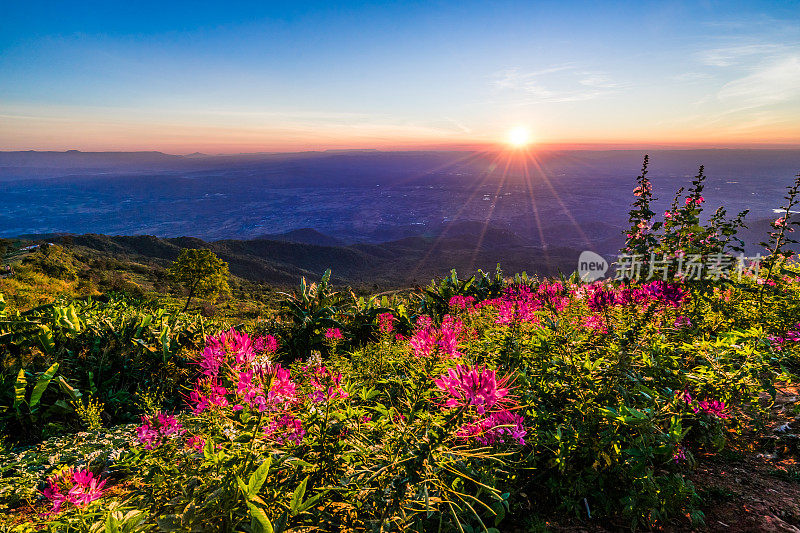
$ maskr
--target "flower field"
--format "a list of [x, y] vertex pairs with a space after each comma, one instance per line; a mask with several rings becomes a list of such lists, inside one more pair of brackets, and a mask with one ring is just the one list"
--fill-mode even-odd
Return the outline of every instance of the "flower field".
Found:
[[[0, 505], [7, 506], [7, 531], [441, 531], [446, 532], [543, 531], [549, 519], [622, 528], [703, 528], [708, 503], [691, 479], [705, 464], [766, 436], [777, 388], [796, 384], [800, 363], [800, 269], [778, 239], [766, 267], [734, 278], [688, 281], [673, 273], [660, 279], [581, 282], [576, 276], [553, 279], [481, 273], [463, 281], [453, 273], [423, 290], [366, 298], [332, 288], [325, 277], [283, 296], [281, 313], [266, 321], [237, 325], [192, 321], [181, 315], [168, 316], [120, 302], [28, 314], [4, 311], [2, 329], [6, 361], [20, 361], [10, 378], [0, 479]], [[647, 204], [634, 208], [628, 250], [677, 242], [684, 251], [698, 246], [705, 255], [728, 243], [698, 224], [700, 203], [693, 200], [671, 213], [667, 236], [654, 236]], [[65, 445], [44, 447], [83, 426], [77, 454]], [[642, 179], [636, 202], [646, 199], [647, 181]], [[785, 217], [774, 235], [784, 235]]]

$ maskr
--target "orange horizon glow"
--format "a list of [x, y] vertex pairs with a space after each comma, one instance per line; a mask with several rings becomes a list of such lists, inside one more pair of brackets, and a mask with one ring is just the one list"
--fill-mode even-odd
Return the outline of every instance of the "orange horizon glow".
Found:
[[336, 142], [304, 142], [300, 140], [279, 142], [239, 141], [219, 139], [210, 140], [188, 139], [182, 140], [172, 139], [167, 142], [129, 141], [114, 141], [107, 138], [101, 141], [66, 142], [54, 139], [49, 142], [0, 142], [0, 151], [59, 151], [76, 150], [86, 152], [145, 152], [156, 151], [175, 155], [199, 153], [211, 155], [226, 155], [256, 153], [281, 153], [318, 152], [342, 150], [413, 151], [503, 152], [525, 150], [531, 152], [541, 152], [565, 150], [637, 150], [750, 149], [800, 149], [800, 141], [785, 139], [744, 141], [740, 139], [720, 140], [705, 139], [692, 141], [625, 139], [604, 141], [590, 140], [575, 140], [531, 141], [518, 144], [508, 140], [447, 142], [434, 140], [424, 141], [405, 140], [401, 141], [355, 139], [351, 141], [343, 140]]

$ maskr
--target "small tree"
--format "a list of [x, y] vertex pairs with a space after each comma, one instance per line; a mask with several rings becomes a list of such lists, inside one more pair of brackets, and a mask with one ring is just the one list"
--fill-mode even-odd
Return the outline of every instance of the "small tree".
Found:
[[194, 296], [205, 297], [214, 297], [221, 292], [229, 292], [228, 284], [229, 272], [228, 264], [217, 257], [212, 251], [205, 249], [183, 249], [178, 258], [168, 269], [168, 273], [173, 280], [183, 285], [189, 293], [183, 311], [187, 310], [191, 300]]

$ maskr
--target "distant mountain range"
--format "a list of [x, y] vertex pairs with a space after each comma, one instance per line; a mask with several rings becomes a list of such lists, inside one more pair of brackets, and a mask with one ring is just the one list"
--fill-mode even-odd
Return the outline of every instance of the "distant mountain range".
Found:
[[[109, 236], [88, 234], [64, 237], [48, 236], [50, 240], [70, 246], [79, 246], [114, 257], [164, 266], [175, 260], [182, 248], [208, 248], [228, 263], [232, 274], [250, 280], [285, 286], [295, 285], [302, 275], [316, 280], [327, 268], [332, 269], [334, 283], [363, 287], [404, 287], [425, 284], [433, 278], [446, 275], [453, 267], [463, 274], [474, 273], [478, 268], [492, 272], [498, 262], [508, 273], [527, 272], [553, 275], [559, 272], [571, 273], [575, 269], [580, 250], [565, 248], [550, 248], [546, 250], [513, 242], [476, 247], [474, 237], [436, 238], [412, 237], [382, 244], [326, 245], [263, 239], [207, 242], [196, 238], [161, 238], [150, 236]], [[312, 233], [302, 232], [306, 237]]]
[[[634, 185], [645, 152], [633, 150], [537, 151], [526, 162], [496, 153], [426, 151], [408, 152], [344, 151], [213, 156], [202, 154], [178, 156], [154, 152], [119, 153], [59, 152], [0, 152], [0, 237], [72, 234], [85, 245], [163, 260], [174, 259], [181, 245], [206, 246], [220, 252], [243, 277], [281, 283], [294, 282], [300, 274], [318, 273], [330, 266], [346, 282], [368, 283], [372, 278], [402, 283], [427, 279], [455, 267], [460, 269], [491, 268], [499, 261], [508, 271], [523, 270], [552, 273], [554, 269], [572, 270], [580, 250], [593, 250], [610, 257], [621, 247]], [[800, 168], [800, 150], [658, 150], [650, 152], [655, 212], [664, 212], [678, 187], [687, 186], [702, 163], [708, 176], [704, 193], [708, 215], [721, 205], [732, 214], [749, 208], [748, 229], [743, 234], [752, 254], [768, 231], [786, 188]], [[101, 235], [139, 235], [143, 237], [105, 237]]]

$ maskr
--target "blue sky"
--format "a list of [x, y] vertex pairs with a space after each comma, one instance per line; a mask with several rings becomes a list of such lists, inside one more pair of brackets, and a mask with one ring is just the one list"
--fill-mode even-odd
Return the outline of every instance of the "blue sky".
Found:
[[0, 24], [0, 149], [155, 149], [170, 152], [226, 152], [360, 147], [463, 146], [502, 141], [511, 127], [528, 127], [534, 140], [544, 143], [697, 144], [800, 143], [800, 2], [496, 2], [333, 3], [329, 2], [121, 3], [17, 2], [5, 8]]

